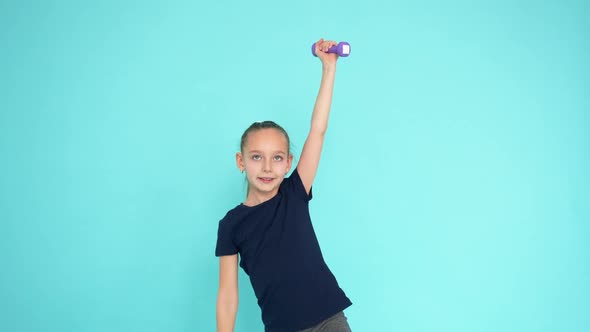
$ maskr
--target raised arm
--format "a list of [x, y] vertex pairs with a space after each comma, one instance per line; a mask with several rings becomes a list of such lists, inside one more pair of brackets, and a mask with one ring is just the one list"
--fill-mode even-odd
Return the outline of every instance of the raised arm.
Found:
[[237, 254], [233, 255], [220, 257], [220, 271], [219, 288], [217, 302], [216, 319], [217, 317], [217, 332], [234, 332], [235, 322], [237, 313], [238, 303], [238, 261]]
[[310, 192], [318, 167], [325, 135], [327, 128], [332, 99], [333, 91], [338, 55], [333, 53], [325, 53], [329, 48], [337, 43], [333, 41], [325, 41], [321, 38], [316, 44], [316, 53], [322, 64], [322, 76], [318, 94], [313, 111], [310, 131], [304, 145], [297, 168], [307, 194]]

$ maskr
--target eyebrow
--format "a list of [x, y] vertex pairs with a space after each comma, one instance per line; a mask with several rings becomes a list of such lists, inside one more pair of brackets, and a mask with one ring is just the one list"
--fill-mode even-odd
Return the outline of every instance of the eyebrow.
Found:
[[[247, 152], [250, 153], [258, 153], [262, 154], [262, 151], [256, 150], [251, 150]], [[286, 155], [286, 152], [280, 150], [273, 152], [276, 154], [282, 154]]]

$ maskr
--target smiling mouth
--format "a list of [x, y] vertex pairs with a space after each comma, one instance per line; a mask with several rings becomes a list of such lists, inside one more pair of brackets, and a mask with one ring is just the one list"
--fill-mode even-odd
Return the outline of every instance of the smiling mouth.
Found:
[[268, 177], [259, 177], [258, 179], [264, 183], [269, 183], [273, 181], [275, 179]]

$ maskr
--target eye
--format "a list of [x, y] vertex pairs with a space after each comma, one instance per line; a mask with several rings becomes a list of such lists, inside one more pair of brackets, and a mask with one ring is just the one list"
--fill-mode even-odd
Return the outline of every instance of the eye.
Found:
[[253, 154], [251, 158], [256, 161], [259, 160], [261, 160], [261, 156], [256, 154], [254, 156]]
[[275, 156], [273, 159], [276, 161], [282, 161], [283, 159], [283, 157], [281, 156]]

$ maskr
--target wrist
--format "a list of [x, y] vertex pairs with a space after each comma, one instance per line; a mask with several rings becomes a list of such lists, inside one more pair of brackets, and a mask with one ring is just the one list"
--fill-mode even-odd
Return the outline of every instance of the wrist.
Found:
[[336, 63], [322, 63], [322, 69], [324, 73], [331, 73], [336, 71]]

